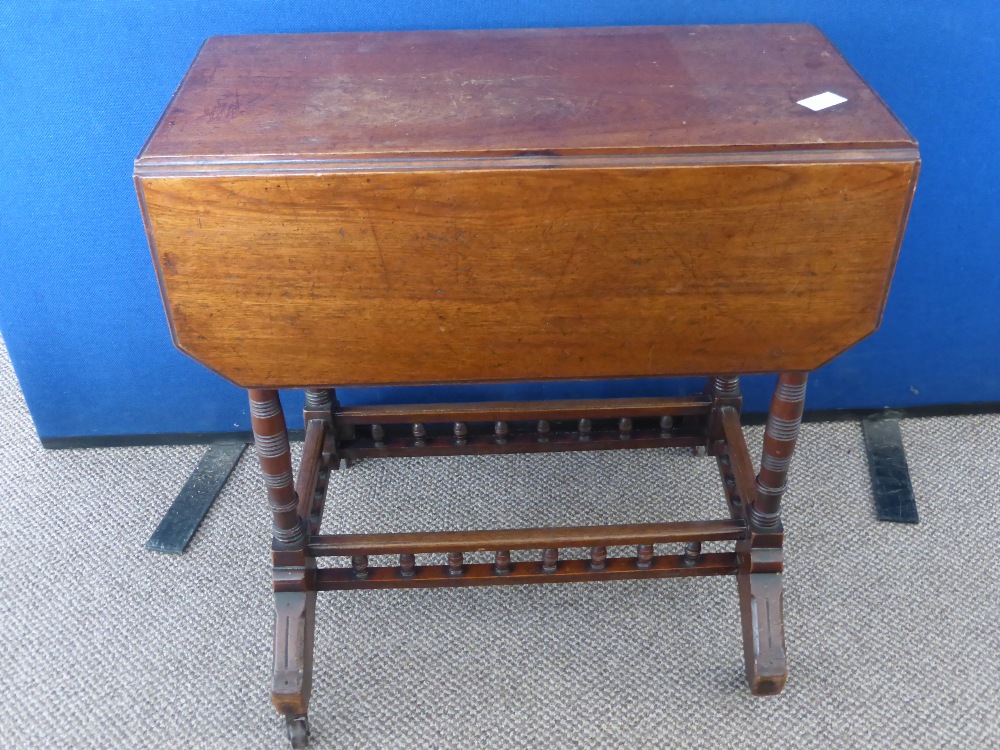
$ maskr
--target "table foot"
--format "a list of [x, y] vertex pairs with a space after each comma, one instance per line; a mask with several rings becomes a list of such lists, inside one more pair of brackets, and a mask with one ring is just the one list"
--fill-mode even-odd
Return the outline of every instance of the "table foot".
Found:
[[[311, 692], [316, 591], [302, 592], [275, 592], [274, 660], [272, 682], [272, 702], [278, 712], [286, 716], [286, 721], [306, 717]], [[293, 742], [293, 747], [305, 747], [295, 743], [289, 722], [289, 735]]]
[[741, 613], [747, 681], [753, 695], [774, 695], [781, 692], [787, 679], [787, 667], [783, 621], [783, 583], [781, 573], [752, 573], [741, 570], [737, 575]]

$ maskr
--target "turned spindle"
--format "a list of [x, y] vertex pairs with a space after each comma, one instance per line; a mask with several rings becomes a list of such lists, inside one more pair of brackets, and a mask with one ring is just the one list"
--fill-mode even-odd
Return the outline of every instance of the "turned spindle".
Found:
[[415, 554], [409, 553], [403, 553], [399, 555], [399, 564], [400, 574], [404, 577], [412, 577], [416, 574], [415, 565]]
[[619, 438], [623, 440], [630, 439], [633, 427], [632, 420], [627, 417], [622, 417], [619, 421], [618, 425], [619, 431]]
[[596, 571], [605, 569], [607, 557], [607, 547], [603, 546], [595, 546], [590, 549], [590, 553], [589, 568]]
[[696, 565], [701, 556], [702, 543], [697, 541], [686, 543], [684, 549], [681, 562], [685, 566], [689, 567], [694, 565]]
[[383, 426], [379, 424], [375, 424], [371, 426], [371, 433], [375, 448], [385, 448], [385, 431]]
[[741, 394], [740, 381], [740, 377], [715, 377], [710, 380], [710, 390], [714, 398], [738, 398]]
[[449, 552], [447, 557], [448, 571], [449, 575], [458, 576], [464, 574], [464, 556], [462, 552]]
[[255, 443], [255, 450], [261, 469], [268, 496], [268, 504], [272, 514], [272, 535], [275, 544], [283, 548], [295, 547], [304, 541], [304, 531], [297, 512], [298, 498], [294, 490], [291, 457], [285, 420], [277, 392], [273, 390], [253, 389], [249, 391], [250, 414]]
[[357, 555], [352, 557], [352, 568], [354, 576], [359, 579], [367, 579], [368, 575], [368, 571], [369, 559], [367, 555]]
[[504, 575], [510, 573], [511, 559], [511, 554], [509, 550], [501, 550], [495, 552], [494, 568], [494, 572], [499, 575]]
[[592, 428], [592, 423], [590, 419], [583, 418], [579, 420], [578, 424], [579, 438], [582, 441], [590, 440]]
[[654, 547], [650, 544], [637, 545], [637, 551], [636, 564], [639, 569], [645, 570], [650, 568], [652, 564], [654, 556]]
[[467, 424], [463, 422], [456, 422], [453, 427], [454, 441], [456, 445], [466, 445], [467, 441], [468, 429]]
[[414, 439], [414, 446], [418, 447], [422, 447], [426, 445], [426, 429], [424, 424], [420, 423], [416, 423], [412, 425], [412, 432]]
[[662, 416], [659, 422], [661, 437], [670, 437], [674, 423], [673, 417], [669, 416]]
[[305, 409], [312, 411], [330, 411], [333, 406], [333, 398], [329, 389], [314, 389], [310, 388], [305, 390]]
[[780, 502], [786, 486], [786, 476], [797, 439], [804, 407], [807, 377], [805, 372], [780, 373], [774, 393], [765, 430], [761, 468], [756, 480], [757, 497], [750, 509], [750, 520], [759, 527], [772, 528], [778, 524], [780, 517]]
[[539, 420], [537, 424], [537, 438], [538, 442], [548, 442], [551, 428], [549, 420]]
[[548, 548], [543, 551], [542, 562], [542, 571], [545, 573], [555, 573], [558, 567], [558, 562], [559, 550], [556, 548]]
[[495, 438], [495, 442], [498, 444], [506, 444], [509, 433], [509, 426], [507, 422], [503, 421], [497, 421], [494, 426]]

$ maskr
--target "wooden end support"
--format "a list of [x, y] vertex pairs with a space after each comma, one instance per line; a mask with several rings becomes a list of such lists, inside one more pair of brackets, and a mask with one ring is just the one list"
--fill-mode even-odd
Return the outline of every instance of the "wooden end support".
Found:
[[[781, 494], [801, 415], [806, 376], [794, 373], [780, 376], [765, 437], [761, 472], [755, 473], [740, 422], [741, 399], [738, 378], [712, 378], [705, 395], [686, 399], [625, 399], [614, 401], [567, 401], [530, 404], [445, 404], [411, 407], [340, 407], [330, 391], [307, 391], [305, 415], [306, 434], [299, 474], [293, 486], [287, 436], [276, 391], [251, 391], [251, 409], [257, 446], [274, 521], [275, 644], [272, 701], [286, 719], [293, 747], [303, 746], [308, 736], [307, 710], [310, 691], [316, 591], [329, 590], [477, 586], [721, 575], [737, 575], [748, 682], [753, 694], [775, 694], [783, 688], [786, 672], [782, 603], [782, 530], [779, 518]], [[319, 531], [329, 473], [343, 457], [491, 453], [663, 446], [705, 446], [717, 458], [729, 505], [731, 519], [676, 523], [455, 532], [323, 536]], [[733, 552], [702, 552], [703, 542], [735, 541]], [[346, 567], [317, 568], [316, 559], [325, 555], [350, 560]], [[537, 550], [537, 560], [513, 562], [513, 550]], [[683, 544], [676, 554], [655, 554], [655, 544]], [[372, 557], [396, 556], [396, 565], [371, 565]], [[421, 565], [420, 555], [446, 555], [446, 561]], [[468, 554], [491, 552], [490, 562], [469, 561]], [[629, 548], [627, 556], [608, 557], [608, 548]], [[563, 551], [581, 550], [579, 557]]]
[[738, 572], [737, 576], [743, 635], [746, 676], [751, 692], [756, 695], [772, 695], [781, 692], [787, 679], [787, 666], [783, 619], [783, 530], [780, 520], [780, 502], [786, 486], [786, 476], [794, 450], [803, 412], [807, 374], [794, 372], [779, 374], [765, 431], [761, 471], [755, 476], [736, 408], [724, 406], [720, 409], [720, 424], [724, 438], [724, 446], [717, 458], [732, 516], [743, 519], [747, 528], [747, 537], [737, 543]]
[[308, 706], [311, 691], [316, 594], [315, 559], [306, 550], [308, 535], [320, 525], [329, 472], [336, 459], [336, 440], [330, 439], [335, 398], [330, 391], [311, 390], [306, 393], [306, 437], [298, 478], [294, 483], [286, 424], [277, 391], [257, 389], [249, 391], [251, 420], [254, 432], [256, 453], [262, 470], [273, 520], [272, 556], [275, 597], [272, 684], [272, 704], [285, 718], [288, 735], [293, 748], [305, 747], [309, 737]]

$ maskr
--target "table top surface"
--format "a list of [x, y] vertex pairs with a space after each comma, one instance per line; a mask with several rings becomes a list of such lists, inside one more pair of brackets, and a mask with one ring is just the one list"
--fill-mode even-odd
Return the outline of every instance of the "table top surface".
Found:
[[[207, 40], [136, 162], [139, 169], [192, 164], [293, 162], [533, 155], [716, 153], [805, 150], [914, 148], [914, 139], [818, 29], [810, 25], [774, 25], [700, 26], [352, 33], [214, 37]], [[847, 100], [816, 112], [796, 102], [828, 91]]]
[[[183, 352], [245, 387], [305, 387], [727, 374], [814, 369], [876, 329], [881, 317], [920, 161], [914, 140], [816, 28], [803, 25], [769, 25], [219, 37], [207, 41], [136, 164], [137, 184], [174, 340]], [[816, 111], [798, 102], [828, 92], [844, 100]]]

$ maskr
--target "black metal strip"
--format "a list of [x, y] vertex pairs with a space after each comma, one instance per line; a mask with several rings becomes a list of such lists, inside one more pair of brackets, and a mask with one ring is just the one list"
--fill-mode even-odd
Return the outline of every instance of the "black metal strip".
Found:
[[898, 412], [884, 412], [867, 417], [862, 423], [878, 520], [916, 524], [919, 520], [916, 504], [901, 436]]
[[174, 554], [182, 554], [197, 530], [218, 494], [225, 484], [247, 446], [247, 442], [239, 441], [211, 445], [146, 544], [146, 550]]

